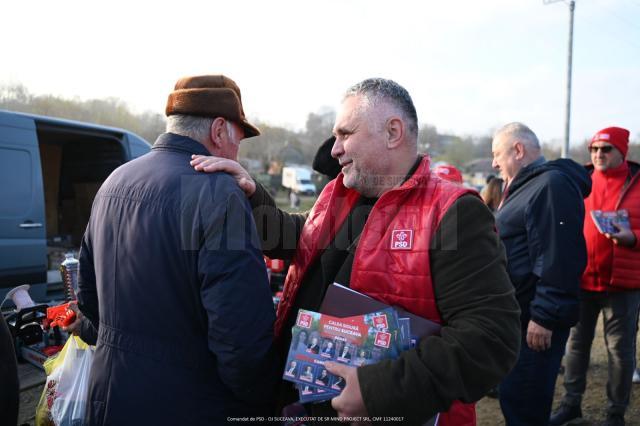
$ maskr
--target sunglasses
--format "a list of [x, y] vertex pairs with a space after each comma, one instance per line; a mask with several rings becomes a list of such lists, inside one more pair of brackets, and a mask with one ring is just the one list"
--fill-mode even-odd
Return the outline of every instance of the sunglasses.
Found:
[[596, 153], [599, 149], [602, 153], [606, 154], [611, 152], [613, 148], [613, 146], [591, 146], [590, 145], [589, 150], [591, 153]]

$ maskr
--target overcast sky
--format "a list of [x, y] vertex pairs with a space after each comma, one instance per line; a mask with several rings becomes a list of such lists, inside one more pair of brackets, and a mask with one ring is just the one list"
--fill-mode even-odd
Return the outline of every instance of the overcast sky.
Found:
[[[179, 76], [222, 72], [240, 84], [246, 113], [254, 119], [295, 129], [303, 128], [308, 113], [335, 106], [346, 87], [368, 77], [392, 78], [407, 88], [412, 96], [421, 121], [458, 134], [485, 134], [508, 121], [524, 121], [545, 141], [561, 140], [564, 134], [569, 8], [563, 1], [545, 6], [542, 0], [383, 0], [252, 0], [151, 2], [74, 0], [55, 1], [25, 0], [3, 2], [0, 32], [3, 47], [0, 59], [0, 84], [23, 83], [32, 93], [84, 98], [118, 97], [138, 112], [148, 110], [163, 112], [167, 96]], [[630, 129], [633, 135], [640, 135], [640, 0], [577, 0], [575, 12], [571, 141], [577, 143], [601, 128], [616, 124]]]

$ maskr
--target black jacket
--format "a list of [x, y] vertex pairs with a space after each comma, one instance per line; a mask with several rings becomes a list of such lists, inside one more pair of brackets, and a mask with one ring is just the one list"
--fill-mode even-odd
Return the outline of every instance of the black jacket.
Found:
[[172, 134], [159, 136], [151, 152], [118, 168], [104, 183], [96, 196], [80, 252], [80, 309], [99, 331], [89, 386], [89, 424], [182, 424], [186, 425], [221, 424], [230, 416], [267, 414], [264, 405], [268, 403], [278, 376], [272, 349], [272, 329], [275, 316], [264, 262], [260, 251], [250, 207], [243, 193], [229, 175], [197, 173], [189, 164], [191, 154], [208, 154], [202, 145], [190, 139]]
[[584, 211], [584, 199], [591, 192], [591, 180], [585, 168], [571, 160], [563, 159], [547, 162], [542, 157], [520, 171], [507, 189], [507, 195], [496, 216], [496, 222], [500, 236], [506, 248], [509, 274], [516, 291], [516, 296], [520, 305], [522, 326], [526, 327], [530, 319], [548, 329], [572, 327], [578, 320], [578, 297], [580, 286], [580, 278], [586, 265], [586, 247], [583, 233]]
[[1, 312], [0, 313], [0, 425], [16, 425], [18, 418], [19, 396], [19, 385], [15, 350], [11, 333]]

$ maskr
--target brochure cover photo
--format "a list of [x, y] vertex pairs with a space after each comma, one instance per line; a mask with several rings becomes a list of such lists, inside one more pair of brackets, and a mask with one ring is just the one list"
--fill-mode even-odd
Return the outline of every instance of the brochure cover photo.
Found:
[[336, 396], [345, 386], [344, 379], [328, 372], [324, 367], [325, 361], [333, 361], [353, 366], [372, 364], [388, 358], [397, 358], [402, 348], [403, 335], [407, 332], [399, 327], [396, 310], [390, 308], [376, 312], [344, 318], [335, 317], [305, 310], [299, 310], [295, 325], [292, 329], [292, 340], [282, 379], [296, 383], [300, 392], [301, 402], [328, 400]]
[[596, 227], [601, 234], [611, 234], [616, 233], [620, 230], [616, 227], [616, 223], [621, 226], [629, 228], [630, 226], [628, 211], [624, 209], [614, 211], [610, 211], [594, 210], [590, 211], [591, 216]]

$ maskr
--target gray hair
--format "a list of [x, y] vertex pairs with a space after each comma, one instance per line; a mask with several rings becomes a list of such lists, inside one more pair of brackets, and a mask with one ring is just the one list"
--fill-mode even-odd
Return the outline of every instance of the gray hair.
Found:
[[536, 135], [529, 127], [522, 123], [518, 122], [511, 122], [513, 123], [506, 124], [495, 133], [494, 138], [501, 134], [507, 136], [510, 141], [516, 139], [518, 140], [530, 148], [536, 149], [540, 150], [540, 144]]
[[407, 128], [410, 134], [417, 137], [418, 129], [418, 124], [417, 113], [411, 97], [406, 89], [392, 80], [380, 78], [369, 78], [350, 87], [346, 92], [343, 98], [359, 95], [364, 97], [367, 105], [377, 105], [382, 102], [387, 102], [392, 104], [400, 113], [403, 119], [407, 124]]
[[166, 126], [166, 132], [172, 133], [188, 137], [204, 144], [208, 139], [210, 134], [211, 128], [214, 118], [203, 117], [187, 115], [175, 114], [167, 117]]

